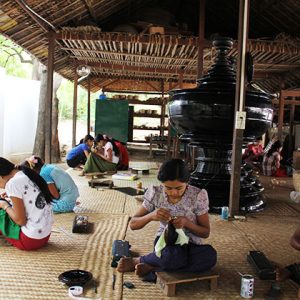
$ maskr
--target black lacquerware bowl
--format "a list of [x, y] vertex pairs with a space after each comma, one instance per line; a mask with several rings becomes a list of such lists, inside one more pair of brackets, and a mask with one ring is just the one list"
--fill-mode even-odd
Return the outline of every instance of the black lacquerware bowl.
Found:
[[91, 280], [92, 280], [93, 276], [92, 273], [91, 273], [87, 271], [76, 269], [78, 270], [71, 270], [61, 273], [58, 278], [59, 280], [60, 281], [64, 283], [68, 286], [83, 286]]

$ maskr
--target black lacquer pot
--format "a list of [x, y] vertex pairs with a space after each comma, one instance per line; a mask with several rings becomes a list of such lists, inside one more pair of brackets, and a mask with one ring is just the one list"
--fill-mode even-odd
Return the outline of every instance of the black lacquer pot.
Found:
[[[233, 45], [233, 40], [226, 38], [218, 38], [212, 42], [217, 52], [215, 63], [205, 76], [197, 81], [199, 85], [193, 89], [183, 89], [170, 91], [171, 102], [169, 104], [169, 114], [171, 123], [181, 135], [181, 141], [187, 143], [188, 155], [192, 167], [191, 184], [207, 190], [209, 194], [211, 210], [218, 210], [221, 206], [228, 206], [229, 196], [234, 116], [235, 103], [236, 75], [233, 62], [228, 53]], [[246, 92], [245, 106], [246, 116], [246, 127], [244, 131], [244, 142], [252, 141], [265, 133], [272, 123], [273, 113], [270, 95], [250, 87]], [[252, 174], [251, 170], [243, 168], [241, 174], [240, 208], [247, 211], [261, 210], [265, 205], [261, 197], [262, 186]]]

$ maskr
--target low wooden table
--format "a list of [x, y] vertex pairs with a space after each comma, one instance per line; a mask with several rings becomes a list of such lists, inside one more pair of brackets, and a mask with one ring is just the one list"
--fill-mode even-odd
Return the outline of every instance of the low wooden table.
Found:
[[106, 174], [108, 173], [95, 172], [91, 172], [93, 173], [84, 173], [84, 176], [88, 178], [95, 179], [93, 178], [97, 179], [95, 178], [100, 178], [104, 177], [105, 173]]
[[112, 180], [105, 180], [97, 178], [93, 179], [92, 179], [88, 181], [89, 186], [92, 188], [101, 188], [105, 187], [111, 189], [113, 188], [114, 184]]
[[131, 168], [131, 173], [136, 174], [138, 174], [139, 171], [142, 172], [143, 175], [149, 175], [150, 171], [151, 170], [147, 168], [143, 168], [133, 167], [135, 168]]
[[158, 272], [156, 273], [157, 277], [157, 283], [161, 289], [162, 289], [164, 294], [167, 296], [175, 296], [176, 290], [176, 284], [180, 283], [184, 283], [203, 280], [209, 280], [210, 282], [210, 289], [214, 291], [217, 287], [217, 282], [219, 275], [216, 271], [212, 270], [211, 271], [202, 273], [188, 273], [166, 272]]

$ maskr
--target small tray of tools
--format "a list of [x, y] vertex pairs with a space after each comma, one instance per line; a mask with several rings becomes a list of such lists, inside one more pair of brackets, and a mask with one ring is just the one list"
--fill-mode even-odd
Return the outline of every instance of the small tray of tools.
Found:
[[74, 218], [72, 230], [72, 233], [92, 233], [93, 229], [93, 223], [89, 222], [88, 217], [89, 216], [83, 215], [76, 215]]

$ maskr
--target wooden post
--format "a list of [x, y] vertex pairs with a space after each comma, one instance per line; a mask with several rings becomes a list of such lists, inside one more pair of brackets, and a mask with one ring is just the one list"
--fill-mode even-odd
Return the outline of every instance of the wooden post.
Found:
[[179, 74], [179, 88], [182, 89], [183, 87], [183, 74], [181, 71]]
[[73, 102], [73, 114], [72, 118], [73, 122], [72, 142], [72, 146], [73, 148], [76, 144], [76, 130], [77, 112], [77, 95], [78, 79], [78, 75], [76, 69], [76, 65], [75, 68], [74, 85]]
[[153, 158], [153, 136], [154, 135], [150, 134], [150, 138], [149, 143], [150, 141], [149, 150], [149, 157], [152, 158]]
[[[295, 109], [295, 104], [293, 103], [291, 104], [290, 113], [289, 130], [289, 137], [288, 142], [289, 140], [288, 147], [288, 155], [292, 154], [294, 150], [293, 147], [293, 132]], [[290, 156], [287, 158], [291, 158]]]
[[52, 113], [53, 91], [53, 81], [54, 63], [55, 41], [55, 32], [49, 32], [48, 35], [48, 52], [47, 75], [47, 89], [46, 94], [45, 117], [45, 162], [47, 163], [51, 163], [52, 158], [51, 158], [52, 136]]
[[169, 118], [168, 120], [168, 129], [167, 144], [167, 159], [170, 159], [171, 157], [171, 126]]
[[205, 32], [205, 0], [200, 0], [199, 13], [199, 28], [198, 47], [198, 55], [197, 74], [197, 78], [201, 78], [203, 74], [203, 62], [204, 52]]
[[90, 75], [88, 78], [88, 94], [87, 109], [87, 134], [90, 134], [90, 127], [91, 129], [90, 124], [90, 87], [91, 89]]
[[249, 0], [240, 0], [239, 9], [239, 19], [238, 42], [238, 51], [237, 74], [237, 78], [235, 98], [235, 116], [233, 134], [232, 170], [230, 185], [229, 214], [232, 218], [239, 210], [240, 190], [240, 176], [241, 172], [242, 150], [243, 134], [245, 127], [246, 120], [245, 105], [245, 59], [246, 55], [247, 39], [249, 16]]
[[165, 109], [164, 92], [164, 82], [165, 81], [161, 80], [161, 91], [162, 97], [161, 114], [160, 124], [161, 128], [160, 130], [160, 134], [163, 138], [164, 134], [165, 118]]
[[[278, 121], [278, 134], [277, 134], [279, 142], [280, 141], [282, 141], [282, 130], [284, 118], [284, 98], [283, 91], [282, 88], [280, 92], [279, 103]], [[283, 87], [282, 83], [281, 86], [282, 87]]]

